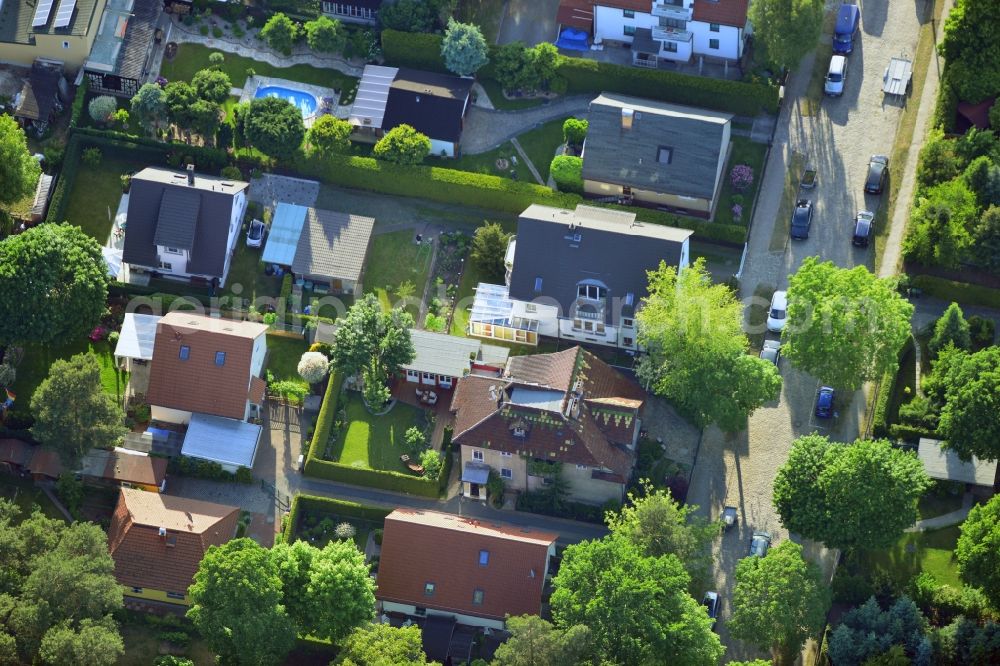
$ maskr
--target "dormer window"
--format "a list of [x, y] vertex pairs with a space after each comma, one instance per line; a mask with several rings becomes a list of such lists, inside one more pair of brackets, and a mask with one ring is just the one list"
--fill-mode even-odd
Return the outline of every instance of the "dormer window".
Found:
[[595, 284], [578, 284], [578, 297], [590, 300], [602, 300], [606, 298], [607, 294], [607, 289]]
[[523, 426], [515, 426], [513, 430], [513, 436], [520, 438], [526, 438], [527, 432]]

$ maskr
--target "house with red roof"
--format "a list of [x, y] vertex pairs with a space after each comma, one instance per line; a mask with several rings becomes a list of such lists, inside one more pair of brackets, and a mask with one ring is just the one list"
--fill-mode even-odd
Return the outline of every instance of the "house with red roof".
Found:
[[[550, 561], [555, 554], [557, 534], [491, 521], [465, 518], [451, 514], [411, 509], [397, 509], [386, 517], [378, 572], [376, 597], [383, 613], [397, 613], [425, 619], [425, 624], [439, 629], [449, 623], [503, 629], [507, 615], [539, 614]], [[425, 630], [425, 649], [429, 639]]]

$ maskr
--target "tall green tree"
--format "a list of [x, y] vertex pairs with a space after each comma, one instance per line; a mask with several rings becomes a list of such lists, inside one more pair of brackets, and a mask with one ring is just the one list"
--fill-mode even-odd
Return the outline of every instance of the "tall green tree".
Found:
[[[851, 664], [880, 665], [897, 664], [930, 666], [932, 654], [931, 643], [927, 636], [927, 622], [914, 602], [906, 596], [901, 596], [887, 609], [883, 611], [873, 596], [866, 603], [845, 613], [836, 628], [828, 637], [830, 657], [835, 664]], [[898, 659], [902, 652], [902, 660]]]
[[386, 3], [379, 9], [379, 19], [384, 27], [407, 32], [435, 32], [446, 24], [447, 20], [454, 13], [456, 4], [455, 0], [398, 0], [392, 3]]
[[504, 262], [508, 243], [512, 234], [507, 233], [499, 223], [484, 222], [474, 233], [470, 255], [472, 261], [479, 269], [485, 282], [498, 282], [504, 279], [506, 270]]
[[806, 640], [818, 636], [824, 625], [831, 600], [830, 590], [824, 585], [819, 567], [803, 557], [801, 546], [788, 539], [769, 550], [765, 557], [746, 557], [737, 562], [733, 595], [733, 613], [728, 623], [732, 635], [763, 649], [770, 649], [775, 664], [793, 664]]
[[401, 366], [413, 360], [415, 353], [410, 334], [414, 321], [409, 313], [398, 307], [388, 312], [383, 311], [377, 295], [367, 294], [351, 307], [337, 329], [332, 354], [332, 364], [348, 376], [362, 373], [367, 383], [376, 383], [384, 386], [390, 377], [397, 372]]
[[42, 344], [77, 339], [90, 332], [99, 322], [105, 308], [109, 280], [106, 265], [98, 243], [77, 226], [63, 223], [40, 225], [0, 241], [0, 343], [33, 342]]
[[971, 242], [971, 232], [978, 220], [976, 197], [963, 180], [956, 179], [928, 188], [919, 199], [912, 213], [910, 226], [902, 248], [908, 259], [926, 264], [957, 268], [966, 259]]
[[471, 23], [461, 23], [450, 18], [444, 35], [441, 47], [441, 54], [448, 70], [459, 76], [469, 76], [473, 74], [488, 62], [489, 47], [479, 27]]
[[220, 125], [222, 111], [220, 105], [214, 102], [202, 99], [194, 101], [188, 112], [190, 119], [190, 129], [207, 139], [214, 136]]
[[647, 353], [640, 362], [638, 375], [651, 391], [672, 401], [701, 426], [714, 423], [724, 430], [737, 431], [745, 427], [746, 419], [757, 407], [777, 397], [780, 391], [781, 378], [773, 364], [748, 354], [749, 342], [742, 328], [742, 307], [731, 290], [724, 285], [713, 284], [703, 259], [699, 259], [678, 277], [675, 269], [662, 262], [657, 270], [649, 272], [649, 295], [637, 316], [639, 344], [646, 348]]
[[163, 89], [155, 83], [146, 83], [141, 86], [136, 94], [130, 101], [131, 117], [135, 119], [144, 127], [148, 129], [156, 129], [167, 116], [167, 106]]
[[0, 203], [9, 203], [17, 201], [33, 192], [39, 178], [41, 171], [38, 161], [34, 159], [28, 149], [24, 132], [13, 118], [7, 115], [0, 115]]
[[228, 99], [232, 86], [229, 76], [222, 71], [213, 69], [204, 69], [199, 71], [193, 76], [191, 84], [199, 98], [220, 105]]
[[314, 121], [313, 125], [308, 132], [308, 141], [314, 152], [322, 156], [345, 152], [351, 147], [350, 139], [353, 129], [349, 122], [338, 118], [332, 115], [324, 115]]
[[1000, 459], [1000, 404], [1000, 347], [992, 346], [972, 354], [960, 350], [947, 348], [941, 351], [930, 375], [924, 384], [925, 392], [934, 404], [940, 407], [939, 433], [946, 439], [948, 448], [953, 449], [961, 459], [968, 461], [974, 456], [986, 460]]
[[251, 100], [244, 122], [244, 131], [247, 142], [268, 155], [279, 158], [287, 158], [295, 154], [301, 145], [305, 135], [305, 131], [301, 111], [285, 99], [274, 97], [265, 97]]
[[674, 555], [652, 557], [642, 554], [631, 542], [619, 537], [612, 536], [569, 546], [565, 551], [559, 572], [553, 580], [554, 591], [551, 598], [552, 613], [557, 625], [563, 628], [581, 624], [590, 628], [598, 656], [610, 662], [640, 666], [669, 663], [683, 664], [692, 666], [716, 664], [724, 651], [717, 635], [711, 631], [711, 622], [700, 604], [687, 593], [689, 577], [680, 560]]
[[260, 31], [259, 36], [272, 48], [286, 55], [290, 54], [295, 42], [299, 37], [298, 27], [285, 13], [277, 12], [268, 20]]
[[797, 367], [838, 388], [856, 390], [866, 382], [879, 378], [898, 362], [898, 353], [910, 333], [910, 320], [914, 307], [899, 295], [892, 280], [877, 278], [863, 266], [847, 269], [838, 268], [831, 262], [821, 262], [815, 257], [808, 257], [789, 281], [787, 322], [782, 334], [783, 354]]
[[166, 105], [169, 121], [181, 128], [188, 129], [192, 128], [193, 116], [190, 109], [198, 99], [198, 95], [193, 86], [183, 81], [174, 81], [167, 84], [164, 88], [164, 101]]
[[585, 119], [580, 119], [572, 117], [566, 119], [563, 124], [563, 138], [566, 143], [573, 146], [582, 146], [589, 128], [589, 121]]
[[324, 15], [321, 15], [315, 19], [304, 24], [307, 43], [312, 51], [323, 52], [342, 52], [346, 44], [346, 34], [339, 20], [332, 19]]
[[434, 666], [437, 662], [428, 662], [422, 646], [421, 628], [416, 625], [405, 627], [395, 627], [388, 624], [377, 623], [360, 626], [354, 629], [343, 641], [335, 663], [339, 666]]
[[282, 582], [278, 570], [268, 551], [249, 539], [240, 538], [219, 546], [211, 546], [202, 560], [189, 591], [193, 603], [186, 614], [210, 646], [221, 658], [231, 663], [264, 665], [281, 663], [296, 641], [295, 626], [282, 604]]
[[968, 585], [981, 588], [995, 605], [1000, 605], [1000, 495], [996, 495], [986, 505], [976, 505], [971, 509], [967, 518], [961, 527], [961, 534], [958, 540], [955, 552], [962, 578]]
[[971, 345], [970, 328], [958, 303], [952, 302], [935, 324], [934, 333], [928, 343], [928, 348], [935, 354], [948, 345], [961, 349], [969, 349]]
[[824, 11], [824, 0], [756, 0], [751, 4], [749, 16], [754, 28], [755, 36], [764, 47], [769, 60], [779, 66], [794, 69], [805, 54], [814, 49], [820, 36]]
[[858, 440], [850, 444], [832, 443], [824, 436], [813, 434], [795, 439], [787, 461], [778, 471], [774, 484], [774, 505], [784, 526], [790, 531], [823, 543], [830, 547], [844, 550], [885, 548], [893, 544], [918, 517], [917, 501], [930, 482], [922, 464], [913, 453], [896, 448], [884, 440]]
[[916, 175], [917, 181], [921, 188], [928, 188], [951, 180], [959, 174], [959, 161], [955, 153], [955, 143], [953, 139], [946, 137], [942, 129], [934, 128], [930, 132], [919, 154]]
[[948, 72], [947, 81], [955, 90], [960, 100], [972, 103], [977, 103], [994, 95], [1000, 88], [1000, 37], [996, 28], [1000, 23], [1000, 7], [997, 3], [981, 0], [957, 0], [944, 25], [944, 37], [939, 47], [939, 52], [946, 60]]
[[88, 619], [82, 620], [78, 630], [73, 628], [69, 622], [65, 622], [50, 629], [42, 639], [39, 654], [44, 663], [54, 666], [78, 666], [82, 664], [89, 666], [114, 666], [125, 653], [123, 640], [110, 616], [101, 622]]
[[31, 398], [31, 409], [35, 419], [31, 434], [41, 443], [57, 451], [66, 466], [72, 469], [92, 447], [110, 448], [116, 445], [127, 431], [123, 424], [123, 415], [117, 404], [103, 389], [100, 366], [95, 355], [90, 352], [74, 356], [67, 360], [57, 359], [52, 363], [47, 378], [42, 381]]
[[379, 159], [399, 164], [410, 165], [420, 164], [429, 154], [431, 149], [431, 140], [408, 124], [401, 124], [388, 131], [375, 145], [373, 149], [373, 155]]
[[992, 205], [982, 215], [974, 233], [974, 242], [973, 253], [978, 264], [989, 271], [1000, 272], [1000, 205]]
[[511, 635], [495, 652], [492, 666], [534, 666], [542, 664], [573, 666], [592, 663], [592, 650], [590, 630], [582, 625], [574, 625], [564, 629], [557, 628], [547, 621], [536, 615], [507, 617], [506, 629]]

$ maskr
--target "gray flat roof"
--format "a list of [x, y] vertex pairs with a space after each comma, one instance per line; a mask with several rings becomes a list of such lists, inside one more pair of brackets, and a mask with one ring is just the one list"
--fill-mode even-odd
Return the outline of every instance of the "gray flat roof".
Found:
[[261, 426], [239, 420], [210, 415], [195, 413], [191, 417], [182, 448], [181, 455], [213, 461], [226, 465], [242, 466], [252, 468], [261, 431]]
[[918, 456], [925, 468], [929, 477], [933, 479], [955, 481], [969, 484], [985, 486], [993, 486], [997, 473], [997, 461], [985, 461], [974, 457], [970, 462], [965, 462], [959, 459], [958, 455], [954, 450], [942, 447], [942, 441], [926, 438], [920, 438], [918, 448]]
[[374, 218], [308, 207], [291, 270], [297, 275], [324, 277], [358, 282], [362, 272], [375, 222]]
[[465, 376], [470, 371], [472, 359], [479, 353], [481, 344], [478, 340], [419, 330], [411, 330], [411, 337], [416, 354], [412, 362], [401, 367], [405, 369], [459, 378]]

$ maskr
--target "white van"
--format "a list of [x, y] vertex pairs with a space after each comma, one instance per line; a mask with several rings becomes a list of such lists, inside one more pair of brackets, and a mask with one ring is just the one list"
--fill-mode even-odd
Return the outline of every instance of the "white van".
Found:
[[832, 96], [839, 96], [843, 94], [844, 88], [844, 82], [846, 78], [847, 66], [847, 58], [843, 55], [832, 55], [825, 81], [824, 90], [825, 94]]

